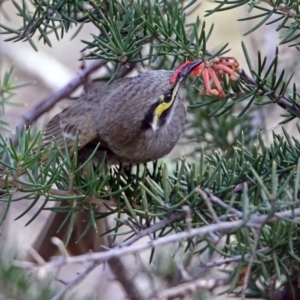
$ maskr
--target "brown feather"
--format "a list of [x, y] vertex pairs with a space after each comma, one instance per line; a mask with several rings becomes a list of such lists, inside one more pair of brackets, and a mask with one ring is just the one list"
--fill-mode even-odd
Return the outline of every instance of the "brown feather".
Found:
[[47, 146], [54, 140], [62, 150], [65, 149], [65, 145], [67, 145], [69, 153], [72, 155], [78, 134], [78, 148], [80, 149], [90, 142], [96, 139], [98, 136], [93, 119], [92, 114], [90, 109], [86, 107], [83, 109], [81, 101], [75, 104], [77, 105], [72, 105], [64, 110], [59, 114], [52, 119], [48, 124], [45, 130], [44, 137], [44, 145]]

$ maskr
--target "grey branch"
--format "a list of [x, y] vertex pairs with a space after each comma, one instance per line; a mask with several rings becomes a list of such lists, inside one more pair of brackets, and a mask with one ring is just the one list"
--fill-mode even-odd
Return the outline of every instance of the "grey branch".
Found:
[[131, 245], [135, 242], [142, 238], [151, 234], [163, 228], [167, 225], [183, 219], [185, 215], [185, 213], [172, 213], [171, 215], [154, 224], [147, 228], [141, 231], [137, 234], [131, 238], [119, 245], [119, 247], [125, 247]]
[[[238, 262], [243, 260], [244, 259], [248, 259], [250, 258], [252, 254], [250, 253], [243, 255], [238, 255], [231, 257], [214, 261], [204, 262], [200, 262], [199, 266], [201, 267], [208, 268], [212, 268], [218, 266], [226, 265], [234, 262]], [[266, 247], [259, 249], [255, 252], [258, 253], [265, 253], [270, 251], [270, 249], [269, 247]]]
[[183, 297], [197, 293], [200, 290], [210, 290], [215, 288], [224, 284], [224, 278], [197, 278], [197, 279], [184, 283], [178, 285], [174, 287], [167, 289], [164, 290], [158, 293], [154, 294], [147, 298], [145, 299], [148, 300], [153, 300], [174, 299], [178, 299], [179, 297]]
[[218, 217], [216, 212], [215, 211], [211, 202], [211, 198], [209, 193], [207, 193], [207, 191], [200, 188], [196, 188], [196, 190], [203, 199], [205, 201], [206, 205], [208, 208], [211, 214], [214, 223], [219, 223], [220, 221]]
[[155, 240], [149, 241], [148, 243], [124, 247], [120, 246], [109, 250], [105, 252], [93, 253], [87, 253], [87, 254], [70, 257], [55, 257], [54, 259], [39, 268], [53, 269], [52, 268], [74, 263], [78, 263], [95, 262], [102, 263], [114, 257], [125, 255], [138, 253], [155, 247], [165, 245], [196, 236], [204, 236], [211, 233], [218, 232], [225, 232], [235, 230], [242, 227], [255, 228], [259, 228], [268, 222], [273, 222], [283, 218], [286, 220], [289, 219], [291, 220], [297, 217], [300, 217], [300, 208], [279, 212], [270, 217], [269, 215], [251, 215], [248, 220], [239, 220], [223, 222], [220, 222], [216, 224], [212, 224], [198, 228], [194, 228], [186, 231], [166, 236]]
[[240, 218], [243, 216], [242, 212], [234, 208], [227, 204], [219, 198], [214, 195], [209, 189], [204, 189], [204, 191], [208, 197], [211, 202], [213, 202], [218, 205], [224, 208], [230, 212], [234, 215], [235, 215]]
[[57, 300], [61, 299], [62, 296], [72, 288], [78, 284], [91, 272], [98, 266], [98, 262], [94, 262], [84, 271], [77, 276], [72, 280], [66, 284], [64, 288], [58, 292], [55, 296], [50, 299], [52, 300]]

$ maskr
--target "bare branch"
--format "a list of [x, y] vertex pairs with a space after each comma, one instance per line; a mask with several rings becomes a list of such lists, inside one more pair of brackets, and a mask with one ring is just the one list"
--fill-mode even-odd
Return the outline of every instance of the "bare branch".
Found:
[[156, 223], [145, 229], [141, 231], [137, 234], [131, 238], [119, 245], [119, 247], [125, 247], [131, 245], [140, 239], [153, 233], [163, 228], [167, 225], [176, 221], [182, 220], [184, 218], [185, 214], [183, 213], [172, 213], [167, 217]]
[[256, 228], [260, 228], [264, 223], [277, 221], [282, 218], [287, 219], [294, 219], [300, 216], [300, 208], [297, 209], [280, 212], [271, 217], [267, 215], [255, 215], [250, 217], [247, 221], [243, 220], [238, 220], [225, 222], [221, 222], [217, 224], [212, 224], [198, 228], [194, 228], [187, 231], [165, 236], [156, 240], [153, 240], [145, 244], [134, 245], [125, 247], [121, 245], [121, 246], [112, 249], [105, 252], [95, 253], [87, 253], [87, 254], [70, 257], [56, 257], [51, 261], [40, 267], [43, 268], [52, 268], [73, 263], [83, 263], [96, 261], [99, 263], [105, 262], [113, 257], [118, 257], [124, 255], [132, 254], [150, 249], [155, 247], [177, 242], [181, 240], [196, 236], [204, 236], [210, 233], [219, 232], [225, 233], [229, 230], [233, 231], [241, 227]]
[[211, 214], [213, 219], [214, 223], [220, 223], [220, 221], [211, 203], [210, 197], [208, 195], [205, 191], [200, 188], [196, 188], [195, 190], [196, 190], [205, 202], [207, 207]]
[[[249, 253], [248, 254], [242, 255], [237, 255], [229, 258], [217, 260], [217, 261], [204, 262], [200, 262], [199, 266], [201, 267], [208, 268], [212, 268], [217, 266], [226, 265], [234, 262], [238, 262], [244, 259], [248, 259], [253, 254]], [[270, 251], [270, 248], [266, 247], [265, 247], [256, 251], [256, 253], [264, 253]]]
[[226, 209], [230, 212], [234, 214], [239, 217], [241, 217], [243, 216], [242, 212], [230, 206], [223, 201], [219, 198], [214, 195], [209, 189], [204, 189], [204, 192], [209, 196], [209, 200]]
[[190, 295], [197, 293], [200, 290], [210, 290], [224, 284], [224, 278], [198, 278], [193, 280], [162, 291], [158, 293], [156, 293], [145, 299], [148, 300], [156, 300], [169, 299], [173, 299]]
[[[184, 263], [179, 255], [178, 251], [177, 250], [174, 257], [176, 264], [176, 265], [178, 269], [178, 276], [177, 273], [174, 277], [180, 278], [181, 280], [186, 281], [190, 281], [192, 278], [190, 274], [188, 273], [184, 264]], [[190, 257], [192, 254], [193, 253], [190, 253]]]
[[96, 262], [94, 262], [84, 271], [77, 276], [72, 280], [66, 284], [64, 288], [59, 291], [55, 296], [50, 299], [52, 300], [57, 300], [61, 299], [62, 296], [71, 289], [78, 284], [91, 272], [100, 264]]

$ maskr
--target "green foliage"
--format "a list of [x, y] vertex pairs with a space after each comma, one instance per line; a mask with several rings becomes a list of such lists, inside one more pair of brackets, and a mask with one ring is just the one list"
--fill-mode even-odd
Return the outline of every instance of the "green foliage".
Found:
[[[91, 216], [87, 229], [95, 224], [97, 219], [113, 214], [127, 214], [129, 218], [126, 222], [117, 216], [115, 227], [109, 231], [112, 236], [127, 234], [129, 238], [144, 228], [145, 224], [154, 223], [170, 214], [179, 213], [184, 216], [184, 205], [188, 205], [192, 213], [191, 226], [196, 228], [213, 222], [213, 217], [202, 198], [197, 192], [196, 187], [208, 188], [228, 206], [215, 208], [222, 221], [231, 220], [229, 212], [232, 207], [242, 212], [245, 220], [253, 214], [272, 215], [278, 212], [296, 208], [298, 204], [300, 169], [300, 142], [293, 140], [285, 131], [285, 138], [275, 134], [273, 143], [268, 149], [259, 136], [259, 146], [248, 149], [242, 144], [236, 147], [229, 160], [220, 151], [190, 165], [184, 161], [179, 162], [173, 171], [169, 170], [165, 164], [154, 164], [151, 170], [138, 166], [134, 173], [121, 167], [112, 171], [107, 169], [102, 160], [97, 168], [91, 168], [91, 174], [87, 177], [81, 175], [82, 168], [73, 158], [65, 157], [57, 150], [44, 167], [38, 168], [36, 155], [21, 155], [24, 144], [31, 140], [30, 133], [26, 132], [24, 136], [19, 138], [20, 143], [19, 147], [10, 149], [2, 142], [1, 147], [10, 158], [6, 177], [2, 182], [25, 194], [16, 198], [4, 188], [8, 196], [0, 198], [9, 208], [10, 202], [25, 199], [32, 203], [18, 218], [22, 216], [35, 205], [39, 205], [40, 209], [29, 222], [33, 222], [38, 213], [43, 209], [49, 201], [62, 201], [66, 204], [55, 210], [57, 213], [68, 212], [67, 220], [63, 223], [69, 223], [69, 237], [71, 233], [75, 214], [79, 211], [84, 211]], [[273, 223], [262, 225], [258, 249], [267, 248], [267, 253], [259, 254], [259, 260], [253, 264], [254, 271], [253, 277], [262, 275], [256, 270], [263, 264], [266, 271], [263, 280], [268, 281], [267, 275], [279, 273], [269, 254], [281, 258], [280, 279], [281, 273], [288, 277], [289, 272], [284, 265], [291, 259], [300, 257], [298, 242], [298, 221], [284, 219]], [[209, 236], [190, 240], [189, 243], [199, 247], [195, 253], [205, 253], [209, 248], [212, 256], [215, 252], [225, 257], [248, 253], [254, 241], [256, 231], [252, 229], [239, 228], [227, 233], [226, 243], [221, 248], [217, 248]], [[163, 237], [172, 230], [179, 232], [187, 229], [186, 220], [167, 225], [152, 237]], [[113, 198], [115, 203], [112, 207], [107, 205], [108, 213], [98, 213], [93, 204]], [[241, 193], [233, 192], [240, 183], [244, 183], [249, 187]], [[28, 179], [18, 179], [17, 172], [22, 172], [25, 165]], [[119, 234], [119, 228], [124, 224], [129, 229]], [[43, 203], [38, 203], [40, 196], [46, 197]], [[59, 158], [62, 162], [58, 168], [56, 163]], [[54, 183], [60, 190], [58, 191], [52, 188]], [[233, 281], [231, 288], [237, 283]], [[258, 289], [255, 285], [252, 290]]]
[[[32, 223], [42, 210], [50, 209], [57, 213], [68, 213], [60, 228], [68, 227], [67, 244], [73, 231], [76, 214], [83, 211], [90, 217], [79, 239], [83, 237], [90, 228], [97, 230], [97, 220], [113, 215], [116, 221], [115, 226], [105, 233], [115, 238], [120, 234], [130, 238], [150, 226], [173, 215], [180, 216], [173, 223], [169, 223], [150, 234], [153, 239], [161, 238], [173, 232], [181, 232], [215, 223], [215, 217], [198, 189], [207, 189], [224, 204], [212, 207], [220, 221], [225, 222], [241, 219], [244, 223], [242, 227], [187, 239], [184, 250], [194, 249], [194, 255], [208, 254], [211, 259], [216, 256], [229, 258], [240, 255], [245, 256], [228, 272], [230, 276], [226, 293], [241, 294], [239, 275], [250, 260], [248, 254], [253, 254], [252, 269], [247, 291], [249, 297], [265, 297], [271, 299], [276, 291], [269, 278], [276, 278], [282, 285], [293, 282], [299, 275], [299, 219], [284, 218], [272, 219], [277, 214], [286, 211], [293, 211], [299, 206], [300, 152], [300, 142], [284, 130], [282, 136], [274, 133], [270, 145], [266, 145], [262, 134], [256, 132], [263, 126], [254, 124], [255, 117], [267, 106], [271, 108], [279, 104], [285, 111], [283, 124], [300, 117], [299, 93], [295, 84], [291, 87], [292, 73], [288, 70], [279, 70], [280, 48], [274, 50], [275, 56], [270, 64], [260, 53], [251, 58], [246, 44], [241, 44], [251, 74], [240, 70], [237, 81], [232, 82], [225, 76], [220, 77], [226, 97], [220, 99], [209, 95], [199, 98], [199, 91], [204, 81], [200, 78], [187, 80], [187, 98], [190, 104], [186, 134], [187, 145], [192, 140], [196, 146], [189, 150], [189, 163], [182, 159], [172, 166], [159, 162], [143, 166], [118, 166], [110, 169], [103, 160], [94, 162], [95, 151], [84, 163], [78, 164], [76, 151], [71, 157], [65, 149], [60, 149], [56, 143], [44, 149], [41, 134], [33, 134], [29, 129], [24, 133], [17, 131], [17, 145], [0, 135], [0, 161], [2, 169], [0, 180], [1, 203], [6, 206], [1, 223], [6, 219], [12, 203], [22, 199], [28, 201], [28, 206], [16, 219], [23, 217], [34, 207], [39, 207], [27, 224]], [[208, 51], [206, 45], [209, 38], [213, 33], [198, 17], [193, 24], [187, 24], [187, 16], [196, 6], [194, 1], [181, 2], [140, 0], [136, 1], [73, 1], [68, 0], [32, 1], [33, 11], [29, 10], [25, 0], [20, 3], [12, 1], [24, 25], [17, 29], [1, 24], [2, 34], [12, 35], [7, 41], [27, 41], [37, 50], [32, 36], [36, 35], [51, 47], [50, 34], [59, 39], [73, 26], [78, 26], [78, 31], [87, 23], [92, 23], [100, 32], [92, 37], [92, 41], [84, 41], [85, 59], [102, 59], [108, 69], [110, 79], [121, 74], [123, 66], [145, 65], [151, 69], [173, 68], [184, 61], [201, 57], [208, 61], [227, 52], [225, 45], [214, 53]], [[274, 13], [280, 16], [272, 22], [280, 22], [278, 28], [284, 33], [281, 44], [293, 41], [298, 45], [299, 30], [298, 1], [269, 3], [272, 7], [268, 9], [260, 7], [258, 1], [216, 1], [220, 5], [207, 13], [210, 14], [248, 4], [251, 12], [254, 8], [262, 10], [262, 14], [244, 19], [261, 18], [257, 25], [246, 33], [250, 34], [270, 19]], [[13, 73], [11, 69], [0, 83], [0, 101], [3, 113], [5, 105], [11, 104], [12, 90], [21, 86], [12, 84]], [[252, 216], [268, 216], [268, 222], [250, 227], [244, 226]], [[62, 202], [60, 207], [48, 208], [49, 202]], [[186, 207], [190, 210], [191, 222], [185, 218]], [[99, 202], [106, 207], [105, 213], [98, 210]], [[49, 158], [41, 164], [40, 159], [47, 154]], [[129, 218], [125, 222], [121, 214], [126, 214]], [[156, 253], [153, 249], [150, 262]]]
[[[36, 51], [37, 47], [32, 38], [36, 34], [40, 34], [39, 38], [51, 47], [51, 42], [48, 35], [54, 32], [58, 40], [73, 26], [80, 24], [79, 31], [84, 23], [92, 22], [100, 32], [98, 36], [93, 35], [93, 42], [83, 41], [87, 45], [83, 50], [90, 50], [87, 59], [99, 58], [109, 61], [122, 63], [148, 60], [152, 62], [162, 56], [174, 56], [174, 64], [178, 56], [196, 58], [205, 46], [205, 42], [210, 34], [206, 37], [202, 27], [199, 35], [200, 23], [199, 19], [186, 32], [186, 24], [185, 11], [196, 1], [191, 1], [186, 5], [174, 5], [170, 2], [142, 0], [138, 1], [72, 1], [68, 0], [34, 1], [35, 11], [30, 13], [24, 0], [21, 7], [15, 0], [12, 1], [24, 23], [19, 29], [10, 28], [3, 24], [0, 25], [5, 30], [1, 33], [14, 35], [5, 41], [27, 40]], [[148, 44], [148, 54], [142, 52], [144, 44]]]
[[28, 85], [28, 83], [24, 84], [18, 84], [18, 85], [14, 83], [13, 74], [13, 68], [3, 74], [3, 78], [0, 82], [0, 130], [9, 130], [7, 126], [8, 124], [4, 117], [5, 115], [5, 108], [7, 105], [11, 105], [18, 106], [22, 105], [21, 103], [17, 103], [12, 101], [12, 99], [15, 94], [15, 90], [23, 87], [27, 85]]

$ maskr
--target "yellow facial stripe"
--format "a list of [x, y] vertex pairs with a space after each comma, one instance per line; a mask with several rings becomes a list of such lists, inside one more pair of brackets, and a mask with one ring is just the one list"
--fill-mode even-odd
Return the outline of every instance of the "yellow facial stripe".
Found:
[[153, 124], [157, 122], [159, 117], [161, 116], [163, 112], [169, 109], [172, 105], [176, 97], [180, 85], [178, 82], [174, 88], [173, 87], [172, 97], [170, 101], [165, 103], [162, 96], [162, 101], [156, 108], [154, 112]]

